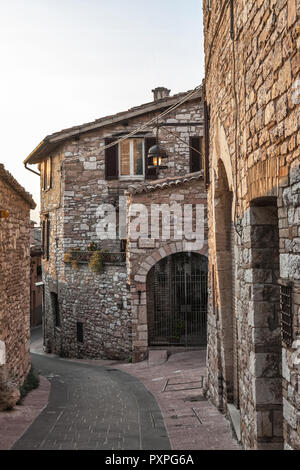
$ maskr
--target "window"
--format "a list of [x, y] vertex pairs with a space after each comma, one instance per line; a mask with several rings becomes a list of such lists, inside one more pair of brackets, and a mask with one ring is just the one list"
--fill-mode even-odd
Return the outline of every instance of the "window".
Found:
[[148, 168], [147, 154], [149, 150], [156, 142], [156, 138], [152, 136], [146, 136], [144, 137], [137, 137], [124, 141], [118, 145], [111, 145], [117, 141], [117, 137], [111, 137], [105, 138], [105, 145], [109, 147], [105, 151], [105, 180], [128, 179], [132, 178], [139, 179], [143, 179], [145, 174], [145, 179], [157, 179], [156, 168]]
[[77, 322], [77, 342], [82, 343], [84, 342], [83, 329], [83, 323], [81, 322]]
[[202, 137], [198, 136], [192, 136], [189, 138], [190, 152], [190, 171], [191, 173], [200, 171], [203, 167], [202, 156]]
[[51, 304], [52, 312], [54, 320], [55, 327], [60, 327], [61, 325], [60, 314], [59, 307], [58, 296], [56, 293], [52, 292], [51, 293]]
[[124, 141], [119, 144], [119, 163], [120, 167], [119, 171], [120, 177], [131, 178], [142, 178], [144, 174], [144, 139], [138, 138], [133, 139], [128, 139]]
[[51, 188], [52, 186], [52, 157], [51, 157], [42, 162], [42, 168], [41, 166], [42, 172], [42, 188], [43, 190], [47, 190]]

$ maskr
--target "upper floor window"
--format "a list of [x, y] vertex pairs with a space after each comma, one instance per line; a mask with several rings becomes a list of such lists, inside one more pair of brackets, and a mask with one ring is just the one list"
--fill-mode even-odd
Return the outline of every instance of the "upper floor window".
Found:
[[43, 161], [41, 166], [42, 184], [42, 189], [45, 190], [50, 189], [52, 186], [52, 157], [51, 157], [46, 160]]
[[119, 172], [121, 178], [142, 178], [144, 175], [144, 139], [140, 138], [136, 138], [132, 139], [128, 139], [124, 141], [119, 143], [119, 163], [120, 167]]
[[158, 177], [152, 167], [148, 168], [147, 154], [149, 150], [156, 142], [156, 138], [152, 136], [146, 136], [144, 137], [137, 137], [125, 140], [115, 145], [111, 145], [117, 141], [117, 137], [110, 137], [105, 139], [105, 143], [108, 147], [105, 151], [105, 176], [106, 180], [125, 179], [143, 179], [144, 177], [147, 179], [155, 179]]
[[192, 136], [189, 138], [190, 160], [190, 173], [197, 172], [203, 169], [203, 161], [202, 154], [203, 138], [199, 136]]

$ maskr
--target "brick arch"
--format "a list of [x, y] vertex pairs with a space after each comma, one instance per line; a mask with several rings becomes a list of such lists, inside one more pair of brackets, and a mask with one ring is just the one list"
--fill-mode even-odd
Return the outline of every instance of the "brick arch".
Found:
[[[151, 255], [148, 256], [141, 265], [134, 277], [134, 281], [141, 283], [146, 282], [147, 275], [150, 270], [153, 266], [164, 258], [173, 254], [177, 253], [186, 252], [188, 251], [206, 256], [208, 255], [207, 243], [204, 242], [202, 249], [198, 250], [188, 250], [185, 241], [179, 241], [177, 242], [173, 242], [157, 249], [152, 251]], [[143, 277], [146, 280], [142, 280]]]

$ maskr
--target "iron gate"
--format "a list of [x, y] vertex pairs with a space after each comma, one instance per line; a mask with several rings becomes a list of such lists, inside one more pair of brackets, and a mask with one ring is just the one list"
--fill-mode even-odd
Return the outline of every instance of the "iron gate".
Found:
[[153, 297], [152, 305], [154, 310], [153, 315], [149, 315], [149, 345], [164, 345], [195, 346], [206, 345], [207, 294], [207, 274], [208, 268], [207, 257], [193, 253], [181, 253], [172, 255], [162, 260], [153, 267], [154, 272], [152, 277], [154, 284], [152, 289]]

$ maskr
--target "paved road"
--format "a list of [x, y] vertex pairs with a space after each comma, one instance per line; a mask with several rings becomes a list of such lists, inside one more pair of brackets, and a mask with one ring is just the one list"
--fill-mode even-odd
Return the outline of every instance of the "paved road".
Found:
[[160, 410], [153, 396], [138, 379], [122, 371], [103, 366], [95, 366], [70, 362], [62, 359], [32, 354], [32, 363], [41, 373], [51, 381], [51, 391], [48, 405], [25, 433], [14, 445], [13, 449], [24, 450], [33, 449], [54, 450], [58, 449], [71, 450], [75, 449], [124, 450], [151, 450], [156, 449], [167, 450], [171, 448]]

